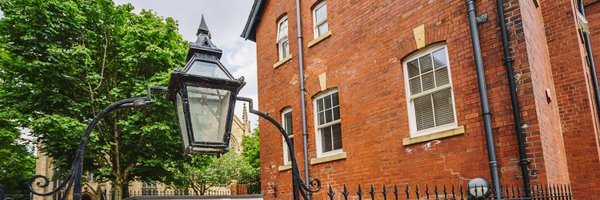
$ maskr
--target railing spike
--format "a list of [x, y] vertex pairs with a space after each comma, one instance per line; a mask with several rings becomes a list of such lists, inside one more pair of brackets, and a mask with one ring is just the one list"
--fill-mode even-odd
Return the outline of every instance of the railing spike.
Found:
[[444, 200], [447, 200], [448, 199], [448, 195], [446, 185], [444, 184], [443, 188]]
[[557, 183], [555, 186], [556, 190], [556, 195], [560, 197], [561, 195], [561, 188], [562, 184]]
[[568, 185], [568, 191], [569, 199], [572, 199], [572, 189], [570, 185]]
[[331, 185], [329, 185], [329, 190], [328, 195], [330, 200], [333, 200], [334, 194], [335, 194], [332, 189]]
[[406, 185], [405, 190], [406, 195], [406, 199], [410, 199], [410, 194], [409, 185]]
[[419, 189], [417, 184], [415, 188], [417, 189], [415, 189], [416, 191], [416, 198], [419, 199], [420, 199], [420, 194]]
[[342, 195], [343, 195], [345, 200], [347, 200], [349, 193], [345, 184], [343, 190]]
[[556, 184], [556, 193], [557, 197], [561, 197], [558, 199], [562, 199], [562, 185], [564, 184]]
[[369, 194], [370, 192], [371, 199], [374, 200], [375, 193], [374, 188], [374, 187], [371, 183]]
[[430, 192], [429, 191], [428, 184], [426, 184], [425, 192], [427, 200], [428, 199], [429, 199]]
[[394, 193], [393, 191], [395, 198], [395, 200], [398, 200], [398, 196], [399, 192], [398, 194], [398, 189], [396, 184], [394, 184]]
[[439, 193], [437, 185], [434, 185], [434, 191], [436, 200], [440, 199], [439, 198], [438, 191]]
[[514, 185], [511, 185], [512, 197], [513, 198], [515, 198], [515, 192]]
[[561, 198], [562, 200], [564, 197], [564, 184], [558, 184], [558, 187], [557, 185], [559, 192], [559, 194], [558, 194]]
[[453, 200], [456, 199], [455, 187], [453, 183], [452, 185], [451, 190]]
[[557, 184], [559, 183], [555, 184], [555, 194], [558, 196], [560, 196], [560, 185], [562, 184]]
[[572, 199], [571, 187], [570, 184], [566, 184], [568, 185], [565, 185], [565, 193], [567, 194], [564, 194], [568, 197], [565, 199], [570, 199], [568, 200]]
[[360, 183], [359, 185], [357, 195], [358, 195], [358, 199], [361, 200], [362, 200], [362, 193], [363, 195], [362, 189]]
[[385, 184], [381, 186], [384, 188], [382, 189], [383, 199], [386, 200], [387, 200], [387, 192]]

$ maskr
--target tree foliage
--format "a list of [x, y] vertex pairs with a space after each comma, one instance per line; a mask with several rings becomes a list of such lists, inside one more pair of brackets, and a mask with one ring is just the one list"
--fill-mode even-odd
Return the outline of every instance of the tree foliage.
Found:
[[252, 170], [248, 177], [244, 177], [242, 181], [246, 183], [256, 183], [260, 182], [260, 159], [259, 136], [259, 129], [255, 128], [252, 135], [243, 135], [242, 146], [242, 155], [244, 160], [248, 163]]
[[[58, 171], [68, 169], [86, 124], [104, 107], [121, 99], [139, 96], [144, 96], [148, 85], [166, 85], [170, 71], [177, 66], [183, 66], [188, 45], [178, 33], [177, 23], [172, 18], [162, 18], [149, 11], [142, 11], [138, 14], [132, 13], [133, 7], [129, 4], [117, 6], [110, 0], [0, 0], [0, 7], [5, 16], [0, 21], [0, 107], [15, 114], [8, 120], [16, 122], [7, 127], [29, 127], [42, 145], [42, 151], [53, 157]], [[143, 110], [123, 109], [106, 116], [95, 129], [86, 148], [84, 170], [95, 170], [101, 179], [111, 180], [118, 189], [136, 175], [152, 179], [159, 179], [170, 174], [163, 163], [176, 159], [183, 159], [180, 152], [180, 144], [171, 104], [159, 99], [156, 104]]]
[[165, 182], [170, 182], [174, 187], [181, 188], [189, 188], [193, 189], [195, 194], [200, 195], [206, 194], [205, 192], [214, 187], [227, 187], [234, 183], [242, 183], [250, 177], [254, 178], [258, 172], [247, 162], [245, 158], [235, 152], [231, 151], [218, 157], [205, 155], [190, 155], [187, 157], [188, 161], [180, 163], [173, 163], [170, 165], [174, 175], [174, 179], [168, 180]]
[[242, 142], [242, 154], [231, 151], [223, 155], [217, 157], [208, 155], [187, 155], [184, 162], [172, 162], [166, 164], [174, 176], [170, 177], [166, 177], [162, 181], [176, 188], [183, 189], [191, 188], [196, 195], [202, 195], [211, 188], [219, 186], [226, 187], [234, 183], [242, 184], [249, 183], [259, 183], [260, 179], [260, 163], [259, 159], [260, 153], [258, 143], [259, 133], [258, 128], [253, 130], [253, 135], [244, 135]]
[[26, 194], [25, 182], [34, 173], [35, 162], [32, 154], [26, 150], [26, 141], [21, 141], [20, 138], [21, 132], [16, 127], [16, 123], [12, 120], [15, 116], [11, 116], [11, 113], [4, 111], [0, 111], [0, 186], [4, 191], [5, 193], [14, 194], [21, 193]]

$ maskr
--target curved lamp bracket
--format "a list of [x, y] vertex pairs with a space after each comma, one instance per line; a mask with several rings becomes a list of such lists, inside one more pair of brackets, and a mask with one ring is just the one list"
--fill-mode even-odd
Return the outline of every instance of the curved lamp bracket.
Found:
[[[83, 154], [90, 134], [95, 126], [99, 121], [102, 118], [109, 113], [122, 108], [139, 107], [150, 105], [154, 103], [149, 97], [139, 97], [137, 98], [131, 98], [122, 100], [114, 103], [106, 107], [94, 117], [94, 118], [88, 125], [87, 129], [83, 134], [74, 160], [68, 173], [64, 179], [60, 179], [64, 181], [49, 192], [39, 192], [34, 189], [34, 183], [37, 188], [45, 188], [49, 186], [50, 182], [49, 178], [43, 175], [34, 175], [27, 181], [28, 189], [32, 194], [40, 196], [49, 196], [63, 190], [67, 193], [73, 188], [73, 200], [80, 200], [82, 187], [81, 181], [83, 164]], [[61, 199], [66, 199], [67, 195], [63, 195]]]
[[[321, 181], [316, 178], [312, 178], [309, 182], [309, 187], [305, 186], [304, 182], [303, 182], [299, 173], [297, 161], [294, 153], [291, 153], [290, 156], [292, 168], [292, 173], [294, 192], [293, 190], [295, 200], [298, 200], [300, 195], [305, 199], [308, 199], [306, 192], [311, 193], [318, 192], [321, 188]], [[275, 125], [282, 135], [287, 145], [289, 152], [294, 152], [293, 147], [292, 141], [288, 138], [285, 130], [280, 123], [266, 113], [258, 111], [253, 109], [253, 100], [250, 98], [237, 96], [237, 100], [240, 101], [248, 102], [249, 106], [249, 112], [257, 115], [265, 119]]]

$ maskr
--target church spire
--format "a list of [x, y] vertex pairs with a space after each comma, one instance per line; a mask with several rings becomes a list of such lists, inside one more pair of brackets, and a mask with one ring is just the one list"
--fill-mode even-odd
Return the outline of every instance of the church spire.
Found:
[[197, 31], [197, 34], [195, 35], [205, 34], [209, 36], [210, 39], [210, 32], [206, 23], [203, 15], [202, 14], [201, 22]]
[[244, 126], [244, 133], [245, 135], [249, 135], [250, 134], [252, 130], [250, 130], [250, 122], [248, 116], [248, 112], [246, 104], [244, 102], [243, 107], [242, 119]]

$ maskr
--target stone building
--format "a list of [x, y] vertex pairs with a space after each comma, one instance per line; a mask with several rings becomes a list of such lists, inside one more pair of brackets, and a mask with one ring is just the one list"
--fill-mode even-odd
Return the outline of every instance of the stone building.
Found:
[[[251, 128], [246, 106], [244, 104], [242, 116], [242, 119], [234, 115], [231, 132], [230, 145], [230, 151], [234, 151], [237, 153], [242, 153], [242, 137], [251, 134]], [[177, 191], [170, 188], [167, 185], [159, 183], [152, 183], [137, 181], [131, 181], [129, 185], [130, 196], [151, 195], [160, 195], [164, 196], [173, 195], [177, 195], [184, 192], [182, 191]], [[112, 186], [110, 182], [95, 182], [92, 174], [88, 174], [83, 176], [83, 180], [82, 200], [100, 200], [103, 190], [106, 195], [107, 200], [113, 199], [111, 197]], [[36, 161], [36, 174], [44, 175], [50, 178], [54, 175], [54, 168], [52, 162], [52, 158], [47, 156], [42, 152], [38, 151]], [[209, 195], [218, 195], [231, 194], [230, 187], [215, 187], [206, 192]], [[44, 197], [38, 196], [34, 196], [34, 200], [50, 200], [59, 199], [59, 194]], [[54, 181], [42, 192], [49, 192], [58, 182]]]
[[[396, 184], [403, 185], [463, 184], [473, 178], [482, 177], [490, 181], [491, 173], [483, 116], [491, 116], [491, 129], [500, 183], [504, 185], [522, 185], [523, 174], [527, 175], [532, 184], [570, 184], [576, 199], [600, 199], [599, 123], [594, 88], [583, 35], [588, 25], [595, 54], [596, 66], [600, 66], [600, 0], [586, 0], [587, 22], [578, 10], [578, 2], [574, 0], [507, 0], [502, 3], [504, 22], [500, 23], [496, 1], [475, 1], [485, 83], [491, 113], [483, 113], [466, 2], [455, 0], [405, 1], [371, 0], [363, 1], [303, 0], [297, 8], [295, 0], [255, 0], [241, 37], [256, 42], [259, 98], [262, 111], [280, 119], [291, 135], [303, 179], [306, 163], [310, 175], [339, 190], [343, 186]], [[275, 127], [263, 120], [260, 124], [262, 190], [267, 198], [288, 198], [291, 192], [289, 158]], [[509, 57], [503, 56], [503, 45], [500, 25], [505, 23], [508, 29]], [[509, 80], [515, 83], [517, 101], [520, 105], [514, 115], [509, 86]], [[520, 156], [516, 131], [522, 131], [525, 158]], [[307, 160], [303, 159], [303, 135], [307, 135]], [[504, 63], [511, 63], [515, 74], [508, 74]], [[302, 114], [305, 114], [307, 131], [303, 133]], [[514, 116], [521, 117], [518, 127]], [[302, 26], [298, 32], [298, 20]]]

